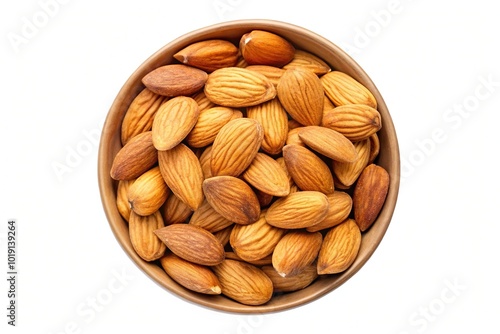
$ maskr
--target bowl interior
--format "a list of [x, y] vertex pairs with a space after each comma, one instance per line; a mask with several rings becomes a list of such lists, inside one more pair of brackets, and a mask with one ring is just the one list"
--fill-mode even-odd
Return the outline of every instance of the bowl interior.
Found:
[[[400, 161], [398, 143], [392, 120], [385, 103], [377, 88], [360, 66], [343, 51], [330, 41], [304, 28], [283, 22], [266, 20], [240, 20], [218, 24], [197, 30], [182, 36], [167, 44], [143, 63], [128, 79], [118, 94], [108, 113], [102, 132], [98, 160], [98, 178], [102, 203], [110, 226], [117, 240], [125, 252], [139, 268], [159, 285], [186, 300], [207, 307], [228, 312], [249, 313], [264, 313], [280, 311], [308, 303], [322, 296], [338, 287], [355, 274], [371, 256], [384, 236], [392, 217], [398, 195], [400, 175]], [[389, 190], [385, 204], [377, 220], [369, 230], [363, 234], [361, 248], [355, 262], [343, 273], [318, 278], [313, 284], [302, 290], [273, 297], [267, 304], [259, 306], [246, 306], [222, 296], [208, 296], [189, 291], [176, 283], [157, 264], [144, 262], [135, 252], [129, 240], [127, 223], [123, 219], [116, 208], [116, 194], [117, 182], [110, 177], [109, 172], [115, 155], [121, 147], [120, 136], [121, 123], [129, 105], [134, 98], [144, 87], [141, 81], [142, 77], [155, 68], [173, 62], [173, 53], [194, 42], [214, 38], [228, 39], [236, 43], [243, 34], [254, 29], [267, 30], [278, 34], [289, 40], [298, 48], [315, 54], [324, 60], [334, 69], [347, 73], [365, 85], [376, 97], [382, 118], [382, 128], [379, 133], [381, 148], [377, 163], [387, 170], [391, 178]]]

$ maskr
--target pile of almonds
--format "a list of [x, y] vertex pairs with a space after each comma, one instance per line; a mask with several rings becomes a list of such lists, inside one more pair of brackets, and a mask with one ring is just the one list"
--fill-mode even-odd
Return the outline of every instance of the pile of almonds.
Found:
[[238, 46], [226, 40], [206, 40], [189, 45], [176, 53], [174, 62], [153, 70], [143, 77], [144, 88], [131, 103], [123, 119], [121, 130], [122, 147], [115, 156], [109, 175], [118, 182], [116, 207], [128, 224], [131, 243], [139, 256], [145, 261], [158, 263], [174, 281], [190, 290], [207, 294], [222, 294], [245, 305], [260, 305], [267, 302], [277, 293], [285, 293], [305, 288], [319, 276], [340, 273], [349, 268], [356, 258], [362, 241], [362, 235], [375, 221], [385, 201], [389, 185], [389, 174], [376, 161], [380, 147], [377, 133], [382, 125], [376, 99], [368, 89], [349, 75], [335, 70], [314, 54], [295, 48], [289, 41], [271, 32], [254, 30], [243, 35]]

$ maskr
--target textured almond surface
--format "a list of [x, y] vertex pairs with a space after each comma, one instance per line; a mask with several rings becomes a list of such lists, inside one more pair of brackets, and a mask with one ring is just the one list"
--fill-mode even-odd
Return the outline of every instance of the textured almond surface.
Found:
[[167, 198], [170, 193], [170, 191], [161, 174], [159, 167], [153, 167], [153, 168], [144, 173], [134, 181], [134, 182], [129, 188], [127, 196], [128, 201], [132, 210], [136, 213], [143, 216], [147, 216], [152, 214], [159, 210]]
[[154, 147], [158, 150], [169, 150], [182, 142], [191, 131], [197, 122], [200, 112], [197, 104], [195, 100], [189, 97], [179, 96], [169, 100], [161, 106], [156, 115], [152, 127], [152, 136]]
[[361, 141], [354, 143], [354, 146], [357, 152], [357, 157], [355, 161], [351, 162], [341, 162], [333, 161], [333, 171], [336, 176], [340, 182], [344, 185], [349, 187], [354, 184], [363, 170], [367, 165], [369, 161], [371, 151], [370, 148], [371, 144], [369, 138]]
[[357, 157], [357, 152], [352, 142], [339, 132], [322, 126], [309, 126], [302, 128], [298, 135], [301, 140], [308, 146], [317, 152], [336, 161], [345, 162], [353, 162]]
[[220, 284], [217, 277], [210, 269], [205, 266], [193, 263], [185, 260], [172, 253], [169, 253], [160, 259], [160, 264], [168, 275], [178, 283], [188, 289], [197, 292], [207, 294], [221, 294], [221, 289]]
[[131, 211], [129, 222], [129, 234], [132, 246], [138, 255], [143, 259], [148, 262], [156, 260], [162, 257], [166, 250], [165, 244], [161, 242], [155, 234], [154, 231], [165, 226], [161, 214], [157, 211], [150, 216], [141, 216]]
[[211, 172], [212, 176], [228, 175], [231, 176], [239, 176], [251, 163], [258, 152], [264, 136], [262, 126], [256, 120], [245, 118], [239, 118], [231, 121], [222, 127], [215, 139], [211, 151]]
[[325, 93], [332, 102], [337, 106], [353, 104], [364, 104], [372, 107], [376, 109], [377, 107], [377, 101], [371, 92], [362, 84], [347, 74], [339, 71], [331, 71], [321, 77], [321, 81], [324, 88]]
[[299, 274], [315, 261], [322, 243], [322, 236], [320, 232], [295, 231], [291, 231], [281, 238], [274, 250], [272, 258], [272, 265], [279, 274], [280, 276], [287, 277], [293, 276]]
[[182, 96], [189, 96], [197, 92], [203, 88], [208, 78], [208, 74], [204, 71], [193, 67], [182, 64], [170, 64], [168, 65], [162, 66], [148, 73], [142, 80], [143, 83], [148, 89], [157, 94], [169, 97]]
[[238, 59], [239, 50], [235, 45], [228, 41], [219, 39], [211, 39], [190, 44], [172, 56], [179, 61], [185, 64], [199, 68], [208, 72], [211, 72], [217, 69], [226, 67], [235, 66]]
[[279, 99], [285, 110], [289, 113], [291, 117], [303, 125], [319, 125], [322, 120], [324, 92], [319, 78], [313, 72], [306, 69], [296, 68], [287, 70], [282, 76], [277, 86], [277, 94]]
[[273, 291], [273, 284], [269, 277], [260, 269], [253, 265], [239, 261], [226, 259], [220, 264], [214, 267], [213, 269], [219, 280], [222, 290], [222, 294], [243, 304], [250, 305], [263, 305], [271, 299]]
[[214, 103], [221, 106], [232, 107], [244, 107], [253, 106], [267, 101], [273, 99], [276, 95], [276, 90], [272, 82], [262, 74], [255, 71], [248, 70], [244, 68], [234, 67], [227, 67], [215, 71], [210, 74], [205, 85], [204, 91], [207, 98]]
[[329, 205], [326, 195], [320, 192], [314, 191], [300, 191], [279, 199], [272, 204], [267, 211], [265, 218], [267, 222], [271, 225], [282, 228], [293, 229], [306, 228], [319, 223], [325, 218], [328, 211]]
[[314, 153], [307, 148], [297, 145], [286, 145], [283, 150], [283, 155], [286, 167], [294, 182], [301, 190], [314, 191], [318, 191], [327, 194], [333, 193], [334, 189], [334, 183], [332, 175], [328, 166], [325, 162]]
[[290, 186], [287, 174], [278, 162], [269, 156], [263, 153], [257, 153], [257, 154], [250, 165], [242, 175], [243, 179], [249, 183], [249, 184], [263, 192], [275, 196], [285, 196], [289, 194], [290, 190]]
[[334, 274], [344, 272], [354, 261], [359, 251], [361, 243], [361, 233], [356, 223], [353, 219], [347, 219], [346, 221], [332, 228], [325, 236], [318, 256], [317, 269], [319, 274]]
[[243, 57], [248, 64], [267, 65], [281, 67], [287, 64], [293, 59], [295, 52], [294, 46], [284, 38], [276, 34], [266, 31], [258, 30], [254, 30], [241, 37], [239, 46]]
[[202, 265], [211, 266], [217, 265], [223, 261], [225, 257], [223, 246], [217, 238], [211, 233], [197, 226], [189, 224], [173, 224], [156, 230], [155, 233], [162, 242], [176, 255], [188, 261]]
[[295, 52], [294, 57], [291, 62], [290, 62], [283, 67], [285, 69], [291, 69], [300, 68], [309, 70], [319, 76], [323, 75], [331, 71], [330, 66], [320, 58], [309, 52], [302, 50], [297, 49]]
[[183, 144], [180, 144], [172, 149], [158, 152], [159, 167], [164, 180], [174, 194], [185, 203], [194, 211], [202, 204], [204, 197], [202, 188], [203, 174], [199, 160], [190, 148]]
[[111, 177], [116, 180], [130, 180], [138, 177], [151, 168], [158, 161], [157, 151], [153, 144], [151, 131], [146, 131], [130, 139], [118, 152], [113, 161], [110, 173]]
[[361, 174], [354, 189], [353, 198], [354, 217], [361, 231], [366, 231], [374, 222], [383, 207], [388, 192], [390, 179], [388, 172], [382, 167], [375, 164], [371, 164], [366, 167]]
[[369, 106], [361, 104], [351, 104], [337, 107], [333, 109], [327, 110], [323, 113], [322, 125], [343, 134], [345, 137], [354, 142], [366, 139], [380, 130], [382, 126], [381, 115], [377, 110]]
[[205, 196], [210, 205], [220, 214], [227, 219], [239, 224], [249, 224], [258, 220], [260, 215], [260, 205], [258, 199], [253, 191], [247, 183], [238, 178], [230, 176], [217, 176], [205, 180], [203, 183], [203, 188]]
[[323, 230], [332, 227], [341, 223], [346, 219], [347, 219], [352, 209], [352, 200], [351, 196], [347, 193], [342, 191], [335, 191], [331, 194], [328, 194], [327, 197], [329, 203], [329, 207], [328, 212], [324, 220], [318, 224], [307, 228], [307, 231], [312, 232]]
[[195, 125], [187, 136], [186, 139], [187, 144], [192, 147], [204, 147], [212, 144], [221, 128], [233, 118], [235, 109], [224, 107], [213, 107], [200, 112]]
[[274, 292], [290, 292], [297, 291], [303, 289], [311, 284], [318, 276], [317, 270], [315, 264], [311, 264], [298, 274], [297, 275], [284, 277], [279, 274], [272, 265], [266, 265], [262, 267], [262, 269], [266, 275], [270, 278], [273, 283]]
[[234, 225], [230, 238], [230, 244], [235, 253], [242, 259], [246, 261], [252, 261], [259, 260], [271, 254], [281, 238], [287, 231], [270, 225], [266, 222], [264, 215], [261, 215], [261, 218], [252, 224], [244, 225]]
[[152, 124], [157, 111], [159, 108], [168, 98], [164, 96], [156, 94], [145, 87], [134, 99], [126, 111], [121, 127], [121, 143], [124, 145], [133, 137], [143, 132], [151, 130]]
[[182, 223], [186, 222], [187, 218], [193, 213], [190, 207], [176, 196], [174, 193], [168, 196], [166, 201], [160, 210], [164, 219], [165, 225], [173, 224]]
[[203, 228], [212, 233], [219, 231], [233, 224], [233, 222], [225, 218], [212, 208], [208, 201], [205, 200], [199, 208], [194, 211], [190, 219], [189, 223]]

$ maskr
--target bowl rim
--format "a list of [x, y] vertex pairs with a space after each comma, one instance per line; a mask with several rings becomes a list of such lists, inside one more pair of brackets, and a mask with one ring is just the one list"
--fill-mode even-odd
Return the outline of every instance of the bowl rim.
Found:
[[[108, 112], [102, 129], [98, 154], [98, 175], [99, 191], [103, 208], [109, 225], [117, 241], [126, 254], [139, 269], [157, 284], [175, 296], [189, 302], [209, 309], [231, 313], [245, 314], [262, 314], [283, 311], [305, 305], [322, 297], [342, 285], [361, 269], [371, 257], [383, 239], [393, 216], [399, 191], [400, 179], [400, 155], [398, 141], [392, 118], [381, 94], [369, 76], [353, 58], [331, 41], [320, 35], [303, 27], [288, 22], [266, 19], [242, 19], [217, 23], [191, 31], [178, 37], [163, 46], [149, 57], [133, 72], [120, 89]], [[357, 75], [351, 75], [356, 79], [362, 81], [377, 98], [378, 107], [383, 115], [383, 127], [391, 146], [391, 158], [387, 162], [390, 166], [391, 173], [390, 185], [385, 204], [375, 223], [381, 223], [377, 226], [380, 237], [373, 243], [364, 245], [367, 249], [364, 257], [358, 259], [344, 272], [337, 277], [333, 284], [320, 279], [312, 285], [320, 283], [310, 294], [296, 298], [285, 295], [279, 296], [280, 300], [276, 304], [267, 304], [256, 306], [243, 305], [233, 301], [226, 303], [220, 303], [214, 302], [215, 298], [191, 292], [171, 280], [170, 285], [165, 282], [163, 269], [153, 267], [141, 259], [133, 250], [123, 231], [123, 226], [118, 225], [115, 221], [118, 217], [125, 223], [117, 211], [112, 195], [116, 195], [116, 187], [117, 181], [111, 180], [106, 162], [109, 158], [110, 152], [116, 149], [116, 145], [112, 148], [109, 142], [115, 133], [109, 128], [111, 123], [116, 122], [117, 112], [122, 106], [131, 103], [130, 88], [134, 86], [137, 94], [140, 90], [137, 86], [144, 74], [157, 67], [153, 64], [166, 63], [173, 60], [165, 59], [164, 55], [167, 51], [186, 43], [204, 39], [208, 36], [216, 34], [221, 29], [227, 30], [232, 29], [244, 30], [245, 26], [248, 31], [255, 29], [261, 29], [271, 31], [288, 31], [328, 50], [338, 58], [342, 66], [335, 66], [339, 71], [343, 67], [354, 70]]]

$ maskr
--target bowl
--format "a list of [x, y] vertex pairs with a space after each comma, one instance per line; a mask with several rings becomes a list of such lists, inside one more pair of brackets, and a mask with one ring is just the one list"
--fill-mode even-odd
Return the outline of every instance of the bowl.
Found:
[[[161, 287], [184, 300], [208, 308], [232, 313], [259, 314], [282, 311], [309, 303], [333, 291], [359, 271], [372, 255], [382, 240], [390, 223], [396, 204], [400, 179], [400, 158], [396, 132], [389, 111], [378, 89], [362, 68], [345, 52], [329, 40], [307, 29], [289, 23], [271, 20], [238, 20], [213, 25], [190, 32], [168, 43], [142, 63], [123, 85], [110, 108], [103, 127], [100, 142], [98, 158], [98, 179], [102, 204], [110, 227], [119, 244], [128, 256], [144, 273]], [[141, 80], [146, 74], [156, 68], [174, 61], [173, 55], [182, 48], [194, 42], [210, 39], [220, 38], [233, 41], [236, 45], [242, 35], [254, 29], [264, 30], [275, 33], [291, 41], [295, 47], [311, 52], [326, 61], [332, 68], [348, 74], [366, 86], [376, 98], [383, 125], [379, 132], [380, 148], [377, 164], [385, 168], [390, 176], [389, 190], [383, 207], [377, 219], [369, 230], [363, 233], [361, 247], [354, 263], [345, 271], [339, 274], [321, 276], [313, 283], [302, 290], [275, 296], [267, 304], [256, 306], [243, 305], [222, 295], [203, 295], [186, 289], [172, 280], [158, 264], [145, 262], [135, 252], [130, 242], [127, 223], [121, 216], [116, 206], [117, 182], [110, 177], [110, 170], [115, 156], [121, 147], [120, 134], [121, 123], [128, 106], [134, 98], [144, 87]]]

